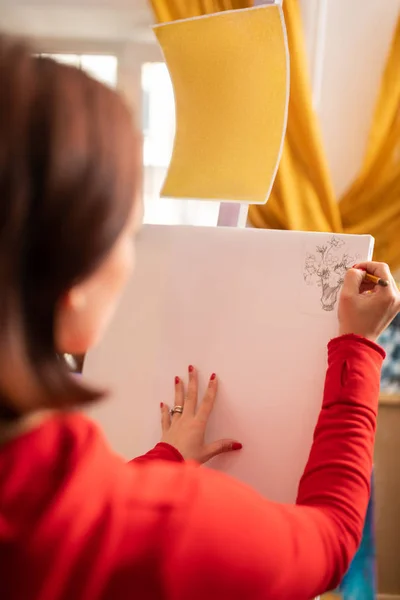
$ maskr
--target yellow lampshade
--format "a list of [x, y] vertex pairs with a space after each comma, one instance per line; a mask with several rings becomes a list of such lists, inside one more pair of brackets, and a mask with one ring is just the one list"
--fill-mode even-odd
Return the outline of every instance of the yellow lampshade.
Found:
[[267, 201], [276, 174], [286, 128], [289, 87], [289, 66], [287, 42], [281, 6], [263, 6], [255, 8], [222, 12], [202, 17], [172, 22], [155, 27], [155, 32], [165, 57], [174, 88], [176, 112], [176, 134], [171, 162], [161, 194], [166, 197], [246, 202], [262, 204]]

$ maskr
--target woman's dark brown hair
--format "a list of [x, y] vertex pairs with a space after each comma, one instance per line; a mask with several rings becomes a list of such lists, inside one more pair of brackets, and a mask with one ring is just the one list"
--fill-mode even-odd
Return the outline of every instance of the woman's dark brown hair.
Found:
[[0, 418], [15, 418], [34, 409], [47, 407], [62, 408], [95, 400], [99, 394], [82, 386], [77, 378], [71, 377], [64, 362], [58, 358], [54, 337], [54, 324], [57, 305], [66, 291], [95, 270], [107, 255], [128, 220], [139, 181], [139, 146], [128, 109], [117, 94], [77, 69], [59, 64], [48, 58], [36, 57], [28, 46], [21, 42], [0, 36]]

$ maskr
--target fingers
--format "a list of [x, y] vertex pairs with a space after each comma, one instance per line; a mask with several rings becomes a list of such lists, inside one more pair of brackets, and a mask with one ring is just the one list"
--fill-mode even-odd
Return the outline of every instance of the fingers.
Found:
[[[367, 290], [373, 291], [379, 294], [388, 294], [394, 291], [398, 294], [398, 288], [396, 283], [387, 264], [370, 261], [359, 263], [353, 268], [347, 271], [343, 287], [344, 294], [353, 294]], [[386, 287], [378, 286], [368, 283], [365, 279], [365, 274], [366, 272], [383, 280], [389, 281], [390, 286]]]
[[204, 454], [202, 459], [202, 463], [207, 462], [216, 456], [224, 453], [241, 450], [242, 448], [242, 444], [234, 440], [230, 439], [223, 439], [212, 443], [206, 446], [204, 450]]
[[160, 406], [161, 410], [161, 422], [162, 432], [164, 433], [169, 430], [171, 423], [171, 419], [169, 410], [168, 406], [162, 403], [161, 404]]
[[216, 374], [212, 374], [210, 378], [208, 386], [203, 400], [198, 410], [197, 416], [202, 422], [207, 423], [214, 406], [218, 388], [218, 384]]
[[[175, 378], [175, 396], [174, 407], [183, 406], [185, 415], [194, 415], [196, 411], [198, 394], [198, 374], [196, 369], [191, 364], [188, 368], [189, 379], [186, 398], [185, 395], [185, 390], [183, 381], [178, 377]], [[180, 415], [180, 413], [176, 413], [173, 418]]]
[[397, 308], [397, 311], [400, 307], [400, 293], [396, 282], [392, 274], [389, 266], [386, 263], [372, 262], [373, 261], [361, 263], [356, 265], [356, 268], [369, 273], [384, 280], [389, 281], [389, 286], [385, 287], [379, 286], [375, 286], [374, 293], [381, 295], [390, 301], [392, 301]]
[[394, 280], [391, 273], [390, 269], [388, 265], [384, 263], [370, 261], [368, 262], [364, 262], [356, 265], [356, 269], [369, 273], [373, 275], [382, 279], [387, 280], [394, 283]]
[[360, 289], [362, 284], [364, 280], [364, 273], [358, 267], [350, 269], [346, 272], [342, 289], [342, 296], [352, 296], [360, 293]]
[[196, 369], [191, 365], [188, 368], [189, 378], [187, 391], [187, 395], [185, 401], [185, 414], [194, 415], [196, 410], [197, 405], [198, 393], [198, 374]]
[[178, 377], [176, 377], [175, 380], [175, 392], [174, 405], [175, 407], [180, 406], [184, 406], [184, 385], [182, 380]]

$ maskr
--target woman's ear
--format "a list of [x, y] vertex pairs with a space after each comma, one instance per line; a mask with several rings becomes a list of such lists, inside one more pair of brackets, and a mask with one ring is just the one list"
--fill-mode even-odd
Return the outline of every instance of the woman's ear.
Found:
[[83, 286], [78, 285], [74, 287], [65, 294], [61, 301], [64, 307], [72, 311], [77, 312], [81, 311], [86, 309], [87, 303], [87, 295]]
[[88, 297], [85, 285], [77, 285], [66, 292], [61, 299], [58, 305], [55, 321], [55, 339], [57, 351], [62, 353], [77, 354], [86, 352], [89, 342], [89, 329], [86, 317], [87, 315]]

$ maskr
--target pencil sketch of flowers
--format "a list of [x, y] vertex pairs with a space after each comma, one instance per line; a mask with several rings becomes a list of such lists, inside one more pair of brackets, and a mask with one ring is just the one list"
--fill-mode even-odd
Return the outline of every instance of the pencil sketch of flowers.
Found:
[[321, 246], [316, 247], [315, 253], [308, 253], [306, 256], [304, 270], [304, 280], [307, 285], [315, 285], [321, 288], [321, 295], [320, 299], [322, 309], [326, 311], [331, 311], [335, 308], [340, 290], [343, 283], [345, 274], [348, 268], [354, 265], [359, 257], [358, 255], [351, 256], [344, 251], [345, 242], [340, 238], [333, 236], [328, 242]]

